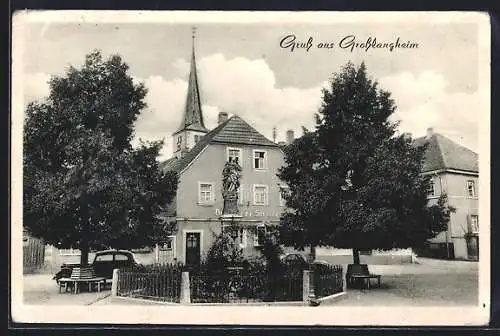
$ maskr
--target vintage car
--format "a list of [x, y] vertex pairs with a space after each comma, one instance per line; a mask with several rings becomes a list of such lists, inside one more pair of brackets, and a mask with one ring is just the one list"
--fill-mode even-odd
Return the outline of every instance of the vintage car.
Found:
[[[281, 260], [284, 264], [304, 270], [304, 269], [308, 269], [310, 266], [306, 258], [303, 254], [299, 253], [289, 253], [282, 256], [281, 255]], [[317, 269], [322, 269], [327, 267], [331, 265], [327, 262], [320, 260], [316, 260], [313, 262], [313, 266]]]
[[[140, 266], [132, 252], [125, 250], [105, 250], [96, 252], [93, 261], [91, 265], [93, 268], [96, 276], [100, 277], [104, 277], [107, 279], [112, 279], [114, 269], [119, 268], [123, 268], [136, 267]], [[71, 277], [72, 269], [81, 265], [78, 263], [66, 263], [61, 266], [61, 270], [54, 275], [53, 279], [57, 281], [62, 278]]]

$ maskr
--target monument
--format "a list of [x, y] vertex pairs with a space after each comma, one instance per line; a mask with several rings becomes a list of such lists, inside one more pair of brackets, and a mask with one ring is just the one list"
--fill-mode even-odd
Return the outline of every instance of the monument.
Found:
[[241, 173], [242, 169], [237, 160], [233, 160], [229, 159], [226, 163], [223, 170], [222, 189], [222, 194], [224, 202], [223, 205], [222, 216], [240, 215], [238, 207], [238, 192], [240, 185]]
[[224, 226], [229, 225], [232, 238], [235, 240], [238, 233], [238, 229], [234, 220], [242, 217], [238, 208], [238, 194], [240, 185], [240, 181], [242, 173], [242, 169], [237, 159], [233, 160], [230, 158], [225, 164], [222, 174], [222, 187], [223, 205], [222, 214], [220, 218], [221, 220], [223, 230], [224, 230]]

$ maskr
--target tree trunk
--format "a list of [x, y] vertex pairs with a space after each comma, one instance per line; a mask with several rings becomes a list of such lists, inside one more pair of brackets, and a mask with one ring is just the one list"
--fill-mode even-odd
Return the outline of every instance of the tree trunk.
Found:
[[80, 263], [81, 266], [85, 266], [88, 265], [89, 243], [85, 241], [82, 241], [80, 244], [80, 250], [81, 254]]
[[312, 264], [316, 258], [316, 245], [311, 245], [310, 248], [309, 259], [309, 263]]
[[360, 258], [359, 249], [355, 248], [353, 248], [353, 264], [358, 264], [359, 266], [360, 262]]
[[88, 205], [84, 204], [81, 208], [82, 228], [81, 236], [80, 241], [80, 251], [81, 255], [80, 260], [80, 265], [83, 267], [88, 265], [89, 243], [88, 237], [88, 233], [90, 228], [90, 221]]

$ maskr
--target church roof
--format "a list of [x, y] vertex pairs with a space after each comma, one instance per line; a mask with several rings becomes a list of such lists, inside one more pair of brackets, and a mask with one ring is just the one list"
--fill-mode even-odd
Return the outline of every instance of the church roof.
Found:
[[185, 104], [184, 114], [183, 118], [179, 127], [174, 134], [174, 135], [184, 130], [191, 130], [203, 132], [208, 132], [208, 130], [205, 126], [202, 112], [201, 107], [201, 102], [198, 83], [194, 45], [193, 46], [192, 55], [191, 59], [190, 70], [188, 85], [187, 96]]
[[245, 121], [237, 115], [233, 115], [233, 116], [220, 124], [211, 131], [202, 137], [198, 143], [180, 159], [176, 157], [171, 158], [161, 163], [159, 168], [165, 171], [175, 171], [179, 173], [185, 169], [203, 150], [207, 146], [210, 144], [244, 145], [276, 147], [279, 148], [279, 145], [271, 141], [257, 131]]
[[449, 169], [478, 173], [478, 154], [467, 148], [462, 146], [457, 143], [438, 133], [433, 133], [429, 138], [425, 137], [421, 137], [414, 140], [417, 146], [423, 146], [427, 141], [428, 145], [425, 155], [425, 158], [422, 171], [426, 172], [438, 170]]

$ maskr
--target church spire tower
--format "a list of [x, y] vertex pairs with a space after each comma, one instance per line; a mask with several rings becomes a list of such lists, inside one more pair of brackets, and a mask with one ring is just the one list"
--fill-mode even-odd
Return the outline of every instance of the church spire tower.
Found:
[[198, 79], [196, 66], [195, 47], [195, 38], [196, 28], [192, 27], [192, 52], [190, 65], [190, 69], [187, 94], [184, 111], [184, 115], [180, 125], [176, 132], [173, 133], [174, 146], [173, 150], [175, 155], [178, 157], [182, 156], [185, 152], [189, 151], [202, 136], [209, 132], [205, 126], [201, 106], [201, 102], [198, 84]]

